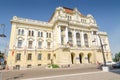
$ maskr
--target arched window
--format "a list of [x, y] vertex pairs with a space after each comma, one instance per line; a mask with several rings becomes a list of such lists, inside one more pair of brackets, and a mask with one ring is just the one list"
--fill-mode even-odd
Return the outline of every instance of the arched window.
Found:
[[31, 31], [29, 29], [28, 36], [32, 35], [31, 34]]
[[81, 47], [81, 45], [80, 34], [78, 33], [76, 33], [76, 39], [78, 48], [79, 47]]
[[32, 31], [32, 36], [34, 36], [34, 31]]
[[22, 35], [24, 35], [24, 30], [22, 30]]
[[43, 37], [43, 32], [41, 32], [41, 37]]
[[18, 35], [20, 35], [20, 31], [22, 30], [18, 29]]
[[70, 46], [73, 46], [72, 34], [73, 33], [69, 31], [68, 34], [68, 40], [70, 44]]
[[40, 37], [40, 32], [38, 32], [38, 37]]
[[88, 35], [86, 34], [84, 34], [84, 42], [86, 47], [89, 47], [88, 42]]

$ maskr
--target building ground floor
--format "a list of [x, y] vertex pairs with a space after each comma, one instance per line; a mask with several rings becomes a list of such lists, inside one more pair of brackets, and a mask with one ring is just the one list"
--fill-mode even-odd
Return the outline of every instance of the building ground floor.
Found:
[[[9, 52], [7, 60], [7, 65], [9, 68], [10, 69], [21, 69], [33, 67], [43, 66], [51, 64], [58, 64], [59, 66], [73, 64], [92, 64], [103, 63], [103, 56], [101, 52], [102, 51], [88, 49], [84, 50], [86, 49], [72, 49], [66, 48], [62, 49], [64, 48], [58, 48], [60, 49], [52, 50], [29, 50], [25, 51], [21, 50], [15, 50], [13, 55], [12, 52], [13, 54], [12, 50], [10, 51]], [[104, 52], [106, 61], [112, 61], [111, 54], [112, 53], [105, 53]]]

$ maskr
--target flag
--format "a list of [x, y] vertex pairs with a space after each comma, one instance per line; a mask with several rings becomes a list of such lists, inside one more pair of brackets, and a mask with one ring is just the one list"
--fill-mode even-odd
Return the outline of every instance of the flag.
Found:
[[12, 50], [12, 57], [14, 54], [14, 50]]

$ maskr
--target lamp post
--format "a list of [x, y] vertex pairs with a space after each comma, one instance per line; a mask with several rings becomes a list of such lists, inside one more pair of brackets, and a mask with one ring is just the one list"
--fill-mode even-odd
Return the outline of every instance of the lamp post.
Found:
[[103, 57], [103, 62], [104, 62], [103, 66], [106, 66], [106, 61], [104, 51], [103, 47], [104, 45], [103, 46], [102, 41], [100, 35], [98, 33], [99, 41], [100, 41], [101, 49]]
[[3, 38], [7, 36], [4, 34], [4, 30], [5, 24], [0, 24], [0, 27], [3, 27], [3, 31], [1, 35], [0, 33], [0, 37], [4, 37]]

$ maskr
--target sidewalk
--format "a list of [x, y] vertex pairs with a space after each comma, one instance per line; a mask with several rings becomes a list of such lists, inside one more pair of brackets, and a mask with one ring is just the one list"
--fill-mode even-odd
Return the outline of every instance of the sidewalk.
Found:
[[[53, 76], [41, 77], [35, 78], [21, 79], [24, 80], [120, 80], [120, 74], [119, 74], [112, 72], [107, 72], [99, 71], [97, 72], [91, 72], [83, 73], [71, 74], [61, 75]], [[118, 71], [120, 72], [120, 68]]]

